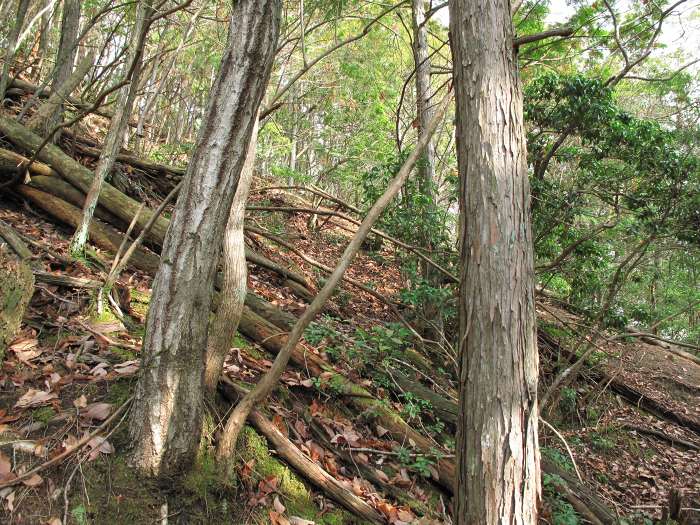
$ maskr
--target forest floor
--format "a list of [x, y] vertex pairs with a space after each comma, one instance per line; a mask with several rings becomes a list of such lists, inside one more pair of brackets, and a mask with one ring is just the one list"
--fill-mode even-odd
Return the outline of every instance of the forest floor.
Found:
[[[617, 514], [637, 523], [660, 516], [673, 490], [685, 491], [688, 502], [700, 497], [700, 365], [638, 340], [613, 341], [601, 336], [595, 342], [599, 348], [575, 382], [563, 389], [543, 417], [557, 428], [570, 447], [573, 463], [561, 439], [541, 425], [542, 455], [572, 474], [577, 466], [583, 479]], [[135, 383], [152, 275], [129, 269], [118, 282], [124, 319], [96, 314], [91, 290], [38, 283], [17, 338], [11, 344], [0, 369], [0, 484], [55, 457], [100, 428], [130, 396]], [[128, 466], [127, 415], [119, 416], [108, 435], [95, 435], [83, 450], [13, 486], [0, 489], [0, 521], [13, 524], [106, 523], [182, 523], [360, 523], [282, 463], [261, 436], [249, 426], [240, 441], [238, 479], [229, 486], [220, 487], [206, 443], [216, 433], [228, 407], [209, 406], [202, 454], [193, 473], [166, 486], [135, 479]], [[393, 441], [381, 423], [348, 410], [345, 395], [331, 382], [291, 367], [266, 409], [274, 425], [300, 449], [356, 495], [370, 503], [390, 523], [446, 523], [450, 500], [435, 484], [436, 471], [430, 457], [413, 454], [410, 443]], [[378, 357], [365, 356], [363, 348], [397, 345], [404, 353], [411, 349], [400, 337], [389, 307], [368, 293], [345, 285], [333, 298], [321, 320], [308, 331], [304, 347], [368, 390], [433, 440], [437, 449], [448, 455], [454, 442], [454, 426], [435, 417], [430, 404], [396, 388], [389, 370], [378, 370]], [[112, 255], [96, 249], [86, 261], [68, 261], [70, 230], [20, 199], [2, 196], [0, 216], [27, 240], [36, 264], [45, 272], [102, 281]], [[287, 239], [305, 254], [332, 268], [348, 240], [347, 224], [337, 220], [326, 223], [320, 232], [309, 232], [305, 215], [281, 216], [257, 212], [250, 220]], [[582, 321], [555, 303], [543, 298], [538, 305], [540, 329], [549, 336], [540, 342], [543, 390], [554, 373], [567, 363], [562, 353], [576, 353], [575, 344], [562, 328]], [[384, 246], [380, 251], [360, 254], [348, 274], [387, 297], [397, 298], [405, 283], [393, 250]], [[299, 315], [307, 304], [279, 275], [249, 264], [248, 288], [290, 314]], [[272, 357], [258, 344], [237, 335], [224, 370], [232, 379], [253, 383], [270, 366]], [[322, 276], [297, 256], [254, 236], [250, 241], [257, 252], [304, 275], [310, 283], [322, 283]], [[583, 523], [551, 488], [552, 480], [545, 475], [542, 523]], [[284, 192], [255, 194], [254, 203], [286, 203]], [[370, 468], [391, 494], [371, 484], [360, 472], [363, 465]], [[639, 397], [637, 405], [613, 386], [619, 383], [630, 386]], [[450, 396], [447, 374], [436, 373], [440, 380]], [[652, 414], [641, 400], [655, 402]]]

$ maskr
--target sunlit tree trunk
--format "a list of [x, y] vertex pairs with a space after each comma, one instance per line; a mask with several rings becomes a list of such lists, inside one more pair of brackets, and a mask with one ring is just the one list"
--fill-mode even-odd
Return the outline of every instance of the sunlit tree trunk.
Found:
[[529, 193], [522, 111], [522, 96], [513, 44], [513, 31], [508, 0], [451, 0], [450, 25], [457, 105], [457, 149], [460, 181], [461, 247], [462, 264], [459, 297], [460, 324], [459, 329], [460, 401], [456, 449], [458, 472], [454, 522], [459, 525], [536, 524], [539, 495], [539, 455], [537, 437], [537, 395], [538, 361], [535, 332], [532, 241], [529, 214]]
[[130, 75], [129, 84], [120, 90], [115, 110], [98, 162], [92, 184], [83, 205], [83, 213], [80, 225], [76, 230], [71, 241], [70, 250], [75, 257], [83, 254], [88, 235], [89, 228], [103, 183], [107, 175], [111, 172], [120, 149], [125, 131], [128, 124], [138, 88], [142, 65], [142, 59], [149, 19], [153, 13], [152, 0], [143, 0], [138, 4], [136, 19], [133, 27], [128, 59], [125, 68], [125, 75]]
[[143, 474], [164, 477], [180, 472], [194, 460], [200, 436], [203, 397], [205, 352], [214, 278], [225, 227], [264, 90], [269, 77], [279, 31], [281, 0], [241, 0], [233, 4], [228, 44], [223, 56], [195, 148], [163, 247], [160, 267], [153, 284], [153, 299], [150, 305], [143, 348], [142, 365], [130, 421], [130, 434], [134, 445], [133, 464]]

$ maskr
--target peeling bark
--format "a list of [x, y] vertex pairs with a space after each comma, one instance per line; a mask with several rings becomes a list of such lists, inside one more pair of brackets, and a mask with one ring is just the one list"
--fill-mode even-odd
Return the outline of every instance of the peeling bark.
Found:
[[459, 417], [456, 448], [458, 470], [455, 515], [457, 525], [530, 524], [537, 523], [540, 472], [537, 427], [538, 418], [537, 401], [538, 362], [535, 328], [532, 239], [529, 214], [530, 196], [527, 174], [521, 88], [513, 46], [513, 32], [509, 2], [505, 0], [452, 0], [450, 6], [450, 27], [455, 77], [457, 150], [460, 181], [461, 251], [459, 351], [460, 381]]

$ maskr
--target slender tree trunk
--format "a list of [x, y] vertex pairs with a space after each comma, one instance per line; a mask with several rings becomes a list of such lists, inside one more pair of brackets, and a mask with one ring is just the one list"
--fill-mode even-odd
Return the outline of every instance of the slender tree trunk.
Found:
[[20, 0], [17, 9], [14, 24], [8, 35], [7, 47], [4, 56], [2, 72], [0, 78], [0, 104], [2, 103], [9, 81], [9, 76], [10, 68], [14, 60], [18, 39], [27, 11], [29, 4], [29, 0]]
[[255, 154], [257, 142], [258, 124], [256, 119], [238, 184], [231, 208], [224, 236], [222, 255], [223, 265], [222, 271], [223, 279], [220, 303], [215, 316], [210, 325], [205, 370], [205, 388], [210, 394], [215, 391], [222, 371], [225, 358], [237, 330], [247, 291], [247, 268], [245, 255], [244, 224], [245, 208], [253, 177]]
[[123, 137], [126, 130], [138, 89], [147, 30], [148, 21], [153, 12], [152, 0], [143, 0], [138, 4], [136, 19], [133, 27], [128, 60], [125, 67], [125, 75], [131, 75], [129, 84], [120, 90], [116, 107], [98, 162], [92, 184], [85, 200], [82, 219], [71, 240], [70, 251], [73, 256], [82, 256], [87, 240], [89, 228], [104, 180], [111, 171], [121, 147]]
[[[431, 64], [429, 58], [425, 12], [425, 0], [412, 0], [413, 50], [415, 69], [415, 82], [418, 130], [419, 135], [427, 126], [432, 119], [433, 111], [430, 106], [432, 93], [430, 78], [430, 70]], [[420, 245], [427, 250], [433, 249], [433, 233], [431, 229], [436, 209], [436, 197], [434, 189], [434, 143], [431, 139], [427, 145], [417, 165], [418, 179], [422, 196], [427, 200], [422, 209], [423, 215], [420, 219]], [[439, 305], [427, 298], [422, 306], [422, 313], [424, 320], [423, 335], [432, 340], [442, 340], [442, 321]], [[424, 261], [420, 261], [420, 273], [424, 280], [432, 285], [437, 285], [436, 272]]]
[[459, 296], [460, 315], [459, 338], [460, 391], [459, 416], [456, 448], [458, 471], [455, 517], [457, 525], [536, 524], [539, 496], [539, 458], [537, 430], [538, 413], [537, 402], [538, 360], [535, 331], [532, 240], [529, 213], [529, 193], [522, 111], [522, 96], [513, 45], [513, 33], [509, 2], [505, 0], [450, 0], [450, 25], [457, 103], [457, 146], [460, 181], [460, 212], [462, 219], [462, 265]]
[[207, 110], [162, 251], [160, 268], [153, 283], [153, 299], [150, 306], [143, 349], [142, 365], [130, 421], [130, 433], [134, 444], [133, 463], [144, 474], [163, 477], [177, 473], [190, 464], [195, 456], [201, 431], [204, 368], [208, 323], [216, 266], [227, 218], [238, 183], [258, 110], [270, 73], [279, 31], [281, 0], [242, 0], [234, 4], [228, 44], [222, 59], [217, 79], [212, 89]]
[[[59, 87], [66, 82], [71, 75], [77, 52], [78, 46], [78, 39], [81, 11], [81, 0], [64, 0], [63, 5], [63, 11], [61, 25], [61, 31], [59, 43], [51, 88], [54, 93]], [[55, 110], [46, 127], [51, 130], [63, 120], [63, 107], [62, 105]], [[54, 139], [56, 142], [60, 136], [59, 132]]]

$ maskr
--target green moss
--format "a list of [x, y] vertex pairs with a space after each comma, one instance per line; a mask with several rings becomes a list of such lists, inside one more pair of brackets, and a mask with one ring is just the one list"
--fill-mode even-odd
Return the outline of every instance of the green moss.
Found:
[[131, 378], [124, 378], [109, 382], [109, 390], [106, 397], [107, 402], [114, 404], [116, 406], [120, 406], [129, 399], [132, 393], [133, 379]]
[[233, 347], [248, 350], [253, 348], [246, 338], [242, 336], [238, 333], [235, 334], [232, 344]]
[[121, 347], [117, 346], [110, 346], [108, 349], [110, 353], [119, 357], [123, 361], [133, 360], [139, 358], [135, 351]]
[[183, 488], [197, 498], [203, 500], [208, 500], [210, 496], [219, 491], [220, 488], [224, 486], [221, 479], [217, 468], [217, 464], [213, 450], [208, 447], [201, 447], [197, 459], [193, 467], [185, 476], [183, 482]]
[[285, 506], [287, 516], [295, 516], [313, 521], [319, 525], [341, 525], [360, 522], [343, 510], [339, 509], [322, 514], [313, 500], [312, 495], [303, 482], [284, 464], [270, 455], [266, 440], [250, 427], [246, 426], [241, 433], [237, 444], [238, 452], [244, 462], [255, 460], [253, 469], [254, 475], [263, 479], [269, 477], [274, 477], [279, 481], [278, 488], [280, 499]]
[[32, 417], [35, 421], [39, 421], [43, 423], [48, 423], [56, 414], [53, 408], [47, 406], [36, 409], [32, 412]]
[[130, 290], [130, 297], [132, 302], [138, 302], [144, 304], [149, 304], [150, 302], [151, 296], [150, 292], [145, 292], [134, 288]]
[[[82, 490], [75, 490], [69, 506], [73, 518], [72, 523], [81, 523], [81, 516], [85, 523], [92, 523], [104, 525], [112, 525], [156, 523], [159, 517], [160, 507], [165, 501], [154, 484], [149, 481], [136, 476], [133, 469], [128, 465], [125, 457], [117, 456], [111, 458], [98, 460], [83, 467], [88, 499]], [[105, 481], [109, 479], [109, 491]]]

